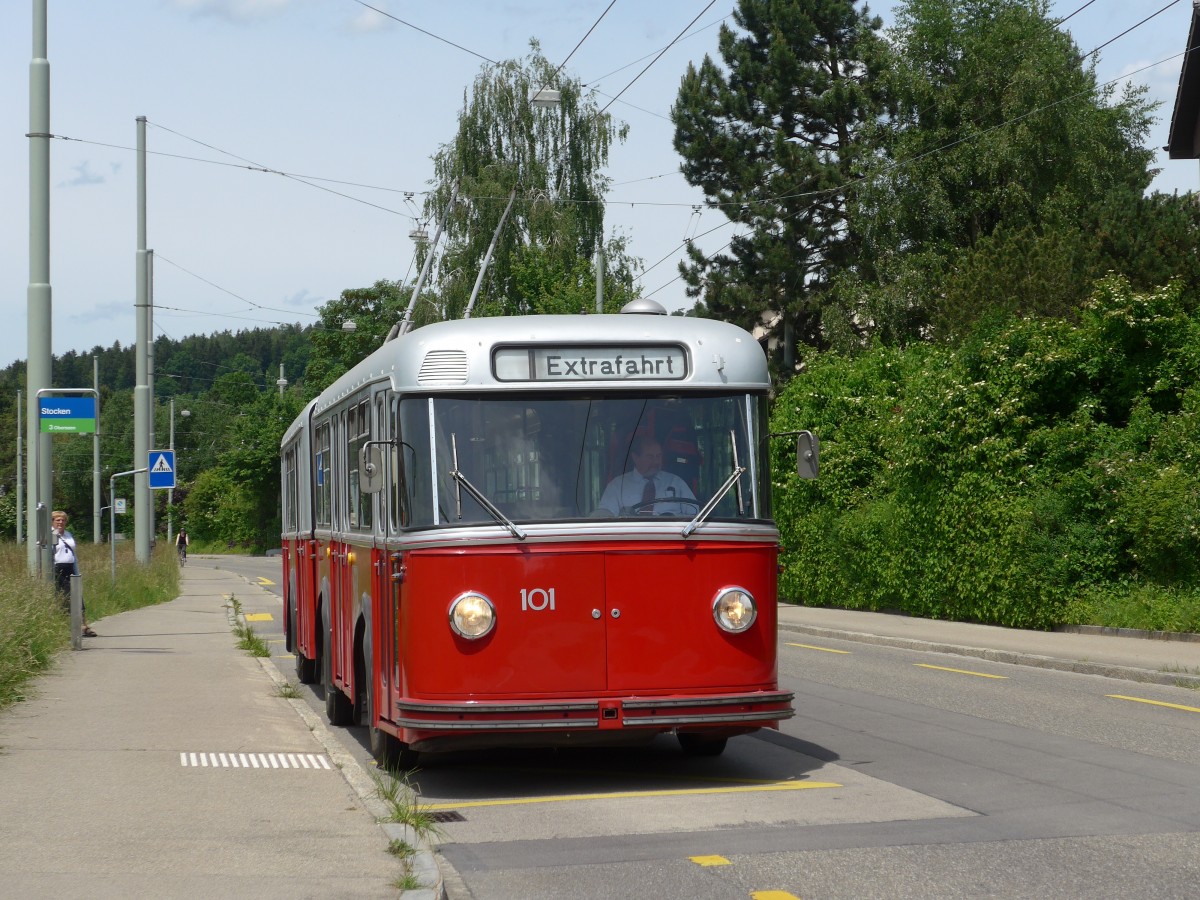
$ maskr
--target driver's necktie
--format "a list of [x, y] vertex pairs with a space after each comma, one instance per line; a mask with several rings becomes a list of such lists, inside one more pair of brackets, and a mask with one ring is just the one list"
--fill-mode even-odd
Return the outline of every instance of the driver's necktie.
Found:
[[[652, 478], [646, 480], [643, 491], [641, 502], [643, 504], [652, 504], [656, 497], [656, 491], [655, 484]], [[641, 512], [650, 512], [651, 508], [644, 508]]]

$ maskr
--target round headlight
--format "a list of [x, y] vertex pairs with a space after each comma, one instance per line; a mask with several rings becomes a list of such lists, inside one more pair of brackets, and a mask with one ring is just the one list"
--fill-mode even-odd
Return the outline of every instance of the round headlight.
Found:
[[483, 595], [475, 592], [469, 592], [461, 595], [452, 602], [449, 613], [450, 626], [455, 633], [464, 638], [476, 639], [486, 636], [495, 625], [495, 610], [491, 601]]
[[727, 587], [718, 593], [713, 604], [713, 612], [714, 618], [719, 627], [728, 632], [735, 633], [745, 631], [754, 623], [757, 614], [755, 601], [749, 592], [739, 587]]

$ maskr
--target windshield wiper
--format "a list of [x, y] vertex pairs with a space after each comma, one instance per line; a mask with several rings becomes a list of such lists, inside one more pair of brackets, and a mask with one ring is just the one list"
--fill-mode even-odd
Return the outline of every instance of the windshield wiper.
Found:
[[731, 430], [730, 434], [732, 453], [732, 470], [728, 478], [712, 497], [682, 531], [682, 537], [687, 538], [705, 521], [715, 507], [734, 484], [739, 484], [737, 493], [739, 514], [744, 516], [744, 508], [739, 479], [748, 469], [739, 465], [735, 435]]
[[475, 487], [459, 469], [457, 453], [456, 434], [452, 433], [451, 437], [453, 466], [449, 473], [456, 483], [455, 493], [457, 518], [462, 519], [462, 509], [461, 492], [458, 485], [465, 487], [468, 492], [496, 521], [502, 525], [516, 538], [523, 541], [527, 537], [526, 533], [522, 530], [500, 510], [480, 491]]

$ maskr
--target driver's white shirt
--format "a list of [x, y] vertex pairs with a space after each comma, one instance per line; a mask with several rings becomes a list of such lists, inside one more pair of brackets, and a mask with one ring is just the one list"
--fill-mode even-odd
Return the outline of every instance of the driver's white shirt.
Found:
[[[661, 470], [651, 478], [647, 479], [634, 469], [612, 480], [605, 489], [598, 506], [614, 515], [620, 515], [623, 509], [632, 508], [641, 503], [647, 480], [654, 481], [656, 498], [680, 497], [689, 500], [694, 500], [694, 495], [685, 482], [675, 474]], [[640, 514], [653, 515], [685, 515], [696, 510], [695, 503], [672, 503], [665, 500], [643, 510]]]

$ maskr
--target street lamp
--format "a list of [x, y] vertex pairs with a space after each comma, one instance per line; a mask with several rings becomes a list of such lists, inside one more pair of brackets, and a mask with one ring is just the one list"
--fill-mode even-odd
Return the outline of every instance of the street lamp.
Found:
[[[175, 475], [177, 481], [179, 468], [178, 458], [174, 457], [175, 443], [175, 402], [173, 396], [170, 401], [170, 432], [169, 447], [175, 460]], [[168, 492], [168, 530], [167, 539], [169, 544], [173, 542], [173, 487]], [[186, 418], [191, 415], [190, 411], [183, 408], [180, 412], [181, 417]]]

